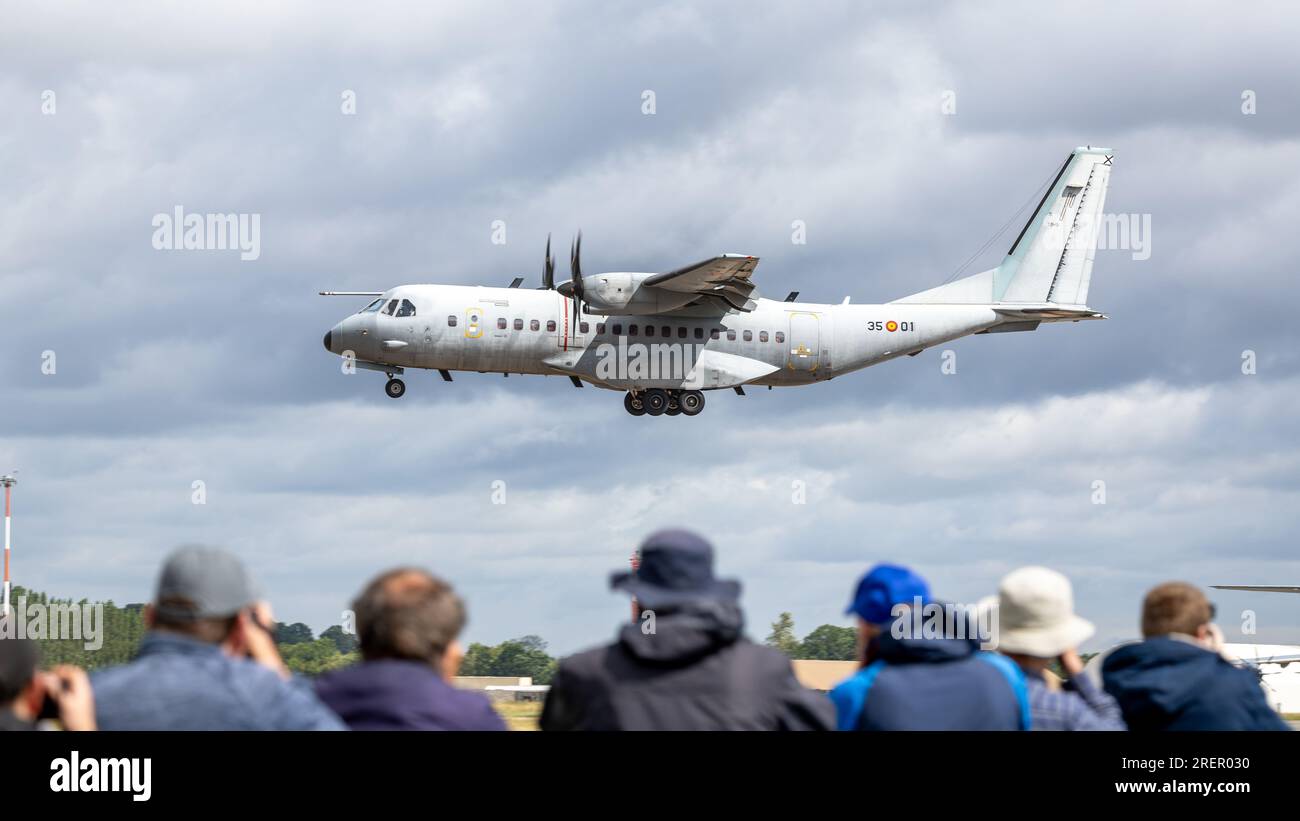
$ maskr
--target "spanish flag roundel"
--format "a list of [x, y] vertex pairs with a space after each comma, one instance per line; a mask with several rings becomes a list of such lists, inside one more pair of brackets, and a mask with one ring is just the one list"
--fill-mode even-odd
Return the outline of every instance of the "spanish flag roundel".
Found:
[[895, 332], [898, 328], [898, 322], [891, 320], [886, 323], [886, 330], [890, 332]]

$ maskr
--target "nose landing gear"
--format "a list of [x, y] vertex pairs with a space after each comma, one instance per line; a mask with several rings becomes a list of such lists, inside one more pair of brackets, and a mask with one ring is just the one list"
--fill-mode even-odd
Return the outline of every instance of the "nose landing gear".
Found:
[[385, 392], [391, 398], [396, 399], [400, 398], [404, 395], [406, 388], [405, 383], [400, 379], [392, 376], [387, 382], [385, 386]]
[[680, 415], [695, 416], [703, 410], [705, 403], [704, 394], [698, 390], [677, 390], [648, 389], [639, 391], [629, 391], [625, 394], [624, 401], [625, 408], [629, 414], [636, 416], [650, 415], [655, 416], [665, 415], [674, 416]]

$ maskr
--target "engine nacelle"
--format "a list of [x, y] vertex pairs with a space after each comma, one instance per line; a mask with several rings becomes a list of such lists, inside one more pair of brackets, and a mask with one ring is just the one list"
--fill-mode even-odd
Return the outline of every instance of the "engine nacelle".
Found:
[[643, 285], [644, 281], [655, 274], [651, 272], [610, 272], [583, 277], [584, 300], [590, 312], [597, 314], [655, 314], [674, 310], [688, 304], [698, 298], [698, 294], [670, 291], [660, 288]]

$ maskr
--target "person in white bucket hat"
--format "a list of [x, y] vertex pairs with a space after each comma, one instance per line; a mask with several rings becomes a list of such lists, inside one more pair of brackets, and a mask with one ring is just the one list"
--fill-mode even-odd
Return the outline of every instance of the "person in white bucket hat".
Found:
[[[1072, 586], [1064, 575], [1045, 567], [1031, 566], [1013, 571], [1001, 580], [996, 607], [996, 649], [1016, 662], [1027, 677], [1033, 730], [1126, 730], [1119, 706], [1112, 697], [1101, 691], [1085, 676], [1077, 647], [1096, 631], [1092, 624], [1074, 613]], [[1049, 686], [1047, 670], [1056, 660], [1067, 678], [1060, 689]]]

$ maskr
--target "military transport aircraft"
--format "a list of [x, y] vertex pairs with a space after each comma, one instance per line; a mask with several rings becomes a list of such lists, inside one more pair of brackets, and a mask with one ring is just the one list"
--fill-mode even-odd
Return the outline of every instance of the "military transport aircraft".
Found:
[[705, 391], [730, 388], [743, 395], [744, 386], [796, 386], [816, 383], [972, 334], [1033, 331], [1042, 323], [1105, 318], [1086, 305], [1098, 231], [1112, 163], [1109, 149], [1082, 147], [1071, 152], [998, 267], [884, 304], [826, 304], [797, 302], [793, 291], [783, 302], [761, 298], [752, 280], [758, 257], [727, 253], [671, 271], [581, 274], [581, 234], [570, 248], [571, 279], [556, 286], [549, 238], [540, 289], [522, 289], [519, 277], [508, 287], [421, 284], [400, 286], [381, 292], [320, 292], [324, 295], [374, 296], [363, 309], [335, 325], [324, 337], [324, 347], [359, 368], [387, 373], [386, 394], [397, 399], [405, 393], [404, 368], [437, 369], [448, 382], [452, 371], [567, 376], [577, 388], [586, 383], [624, 393], [625, 410], [635, 415], [696, 415], [705, 407]]

